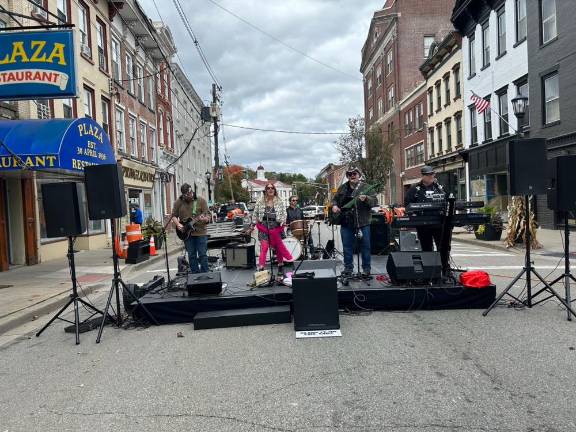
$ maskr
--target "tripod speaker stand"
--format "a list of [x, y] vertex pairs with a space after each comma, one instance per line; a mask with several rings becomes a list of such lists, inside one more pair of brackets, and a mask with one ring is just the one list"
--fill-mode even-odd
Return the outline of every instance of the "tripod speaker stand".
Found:
[[[79, 317], [79, 302], [87, 308], [93, 311], [93, 313], [88, 319], [97, 314], [103, 315], [102, 322], [103, 324], [108, 316], [107, 313], [103, 312], [81, 298], [79, 296], [77, 290], [77, 284], [75, 266], [73, 244], [74, 244], [72, 236], [68, 236], [68, 251], [67, 256], [69, 263], [72, 285], [72, 293], [68, 301], [60, 310], [41, 330], [36, 333], [37, 338], [57, 319], [73, 324], [74, 324], [75, 328], [76, 345], [80, 344], [79, 333], [80, 320]], [[74, 306], [74, 313], [75, 317], [73, 322], [63, 318], [61, 316], [64, 312], [72, 303]]]
[[[533, 266], [531, 258], [530, 209], [530, 204], [529, 195], [524, 195], [525, 213], [525, 263], [523, 269], [484, 312], [482, 315], [486, 316], [506, 294], [519, 302], [524, 304], [530, 308], [534, 305], [540, 303], [545, 300], [533, 303], [534, 297], [545, 292], [551, 295], [546, 298], [556, 297], [564, 306], [567, 310], [568, 316], [573, 315], [576, 317], [576, 313], [572, 309], [569, 303], [558, 294], [544, 279], [536, 270]], [[509, 292], [516, 282], [526, 275], [526, 288], [527, 296], [526, 300], [521, 300]], [[545, 286], [534, 295], [532, 293], [531, 277], [533, 274]], [[566, 243], [565, 248], [568, 247]]]

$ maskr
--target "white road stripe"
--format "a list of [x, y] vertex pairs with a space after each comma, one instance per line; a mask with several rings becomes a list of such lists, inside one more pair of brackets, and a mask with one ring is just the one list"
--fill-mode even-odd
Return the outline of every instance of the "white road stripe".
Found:
[[[508, 270], [512, 270], [523, 269], [523, 265], [511, 265], [509, 266], [484, 266], [480, 267], [474, 266], [464, 266], [462, 267], [471, 270], [501, 270], [499, 269]], [[544, 269], [548, 269], [552, 270], [557, 268], [559, 271], [563, 272], [564, 266], [540, 265], [535, 265], [534, 268], [536, 270]], [[576, 266], [571, 266], [571, 268], [576, 268]]]
[[491, 254], [485, 253], [455, 253], [450, 255], [452, 256], [450, 257], [504, 257], [504, 256], [508, 257], [513, 256], [512, 254], [500, 253], [489, 253]]

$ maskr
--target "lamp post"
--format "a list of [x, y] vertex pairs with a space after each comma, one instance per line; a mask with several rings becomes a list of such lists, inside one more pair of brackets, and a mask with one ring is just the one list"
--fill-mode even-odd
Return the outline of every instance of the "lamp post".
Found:
[[511, 100], [513, 107], [514, 114], [517, 119], [517, 131], [519, 136], [522, 137], [524, 136], [523, 128], [524, 130], [523, 122], [526, 112], [528, 104], [528, 97], [519, 94]]
[[207, 181], [208, 191], [208, 200], [210, 204], [211, 198], [211, 175], [210, 171], [206, 171], [205, 176]]

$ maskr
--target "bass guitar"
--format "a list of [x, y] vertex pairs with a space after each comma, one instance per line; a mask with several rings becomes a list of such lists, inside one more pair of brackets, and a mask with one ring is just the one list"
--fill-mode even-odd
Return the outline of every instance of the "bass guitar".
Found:
[[377, 183], [372, 185], [365, 184], [360, 185], [360, 189], [355, 190], [353, 194], [353, 199], [351, 200], [345, 205], [341, 207], [341, 211], [338, 213], [333, 213], [331, 205], [329, 208], [329, 220], [331, 225], [341, 225], [344, 217], [343, 212], [350, 211], [357, 201], [359, 196], [368, 194], [381, 187], [381, 183]]
[[199, 229], [196, 225], [205, 214], [200, 214], [192, 218], [189, 218], [181, 222], [183, 226], [183, 230], [176, 230], [177, 235], [180, 240], [185, 241], [191, 236], [191, 234]]

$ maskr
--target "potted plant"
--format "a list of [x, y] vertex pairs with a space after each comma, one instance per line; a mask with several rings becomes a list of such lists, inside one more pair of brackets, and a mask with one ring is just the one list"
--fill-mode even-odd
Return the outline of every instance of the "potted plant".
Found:
[[475, 237], [480, 240], [492, 241], [496, 241], [501, 239], [503, 228], [503, 220], [501, 216], [494, 207], [486, 207], [479, 209], [480, 212], [489, 216], [488, 223], [479, 225], [475, 232]]
[[156, 249], [161, 249], [163, 244], [163, 227], [162, 223], [149, 216], [144, 222], [141, 228], [143, 237], [146, 239], [150, 239], [153, 235]]

